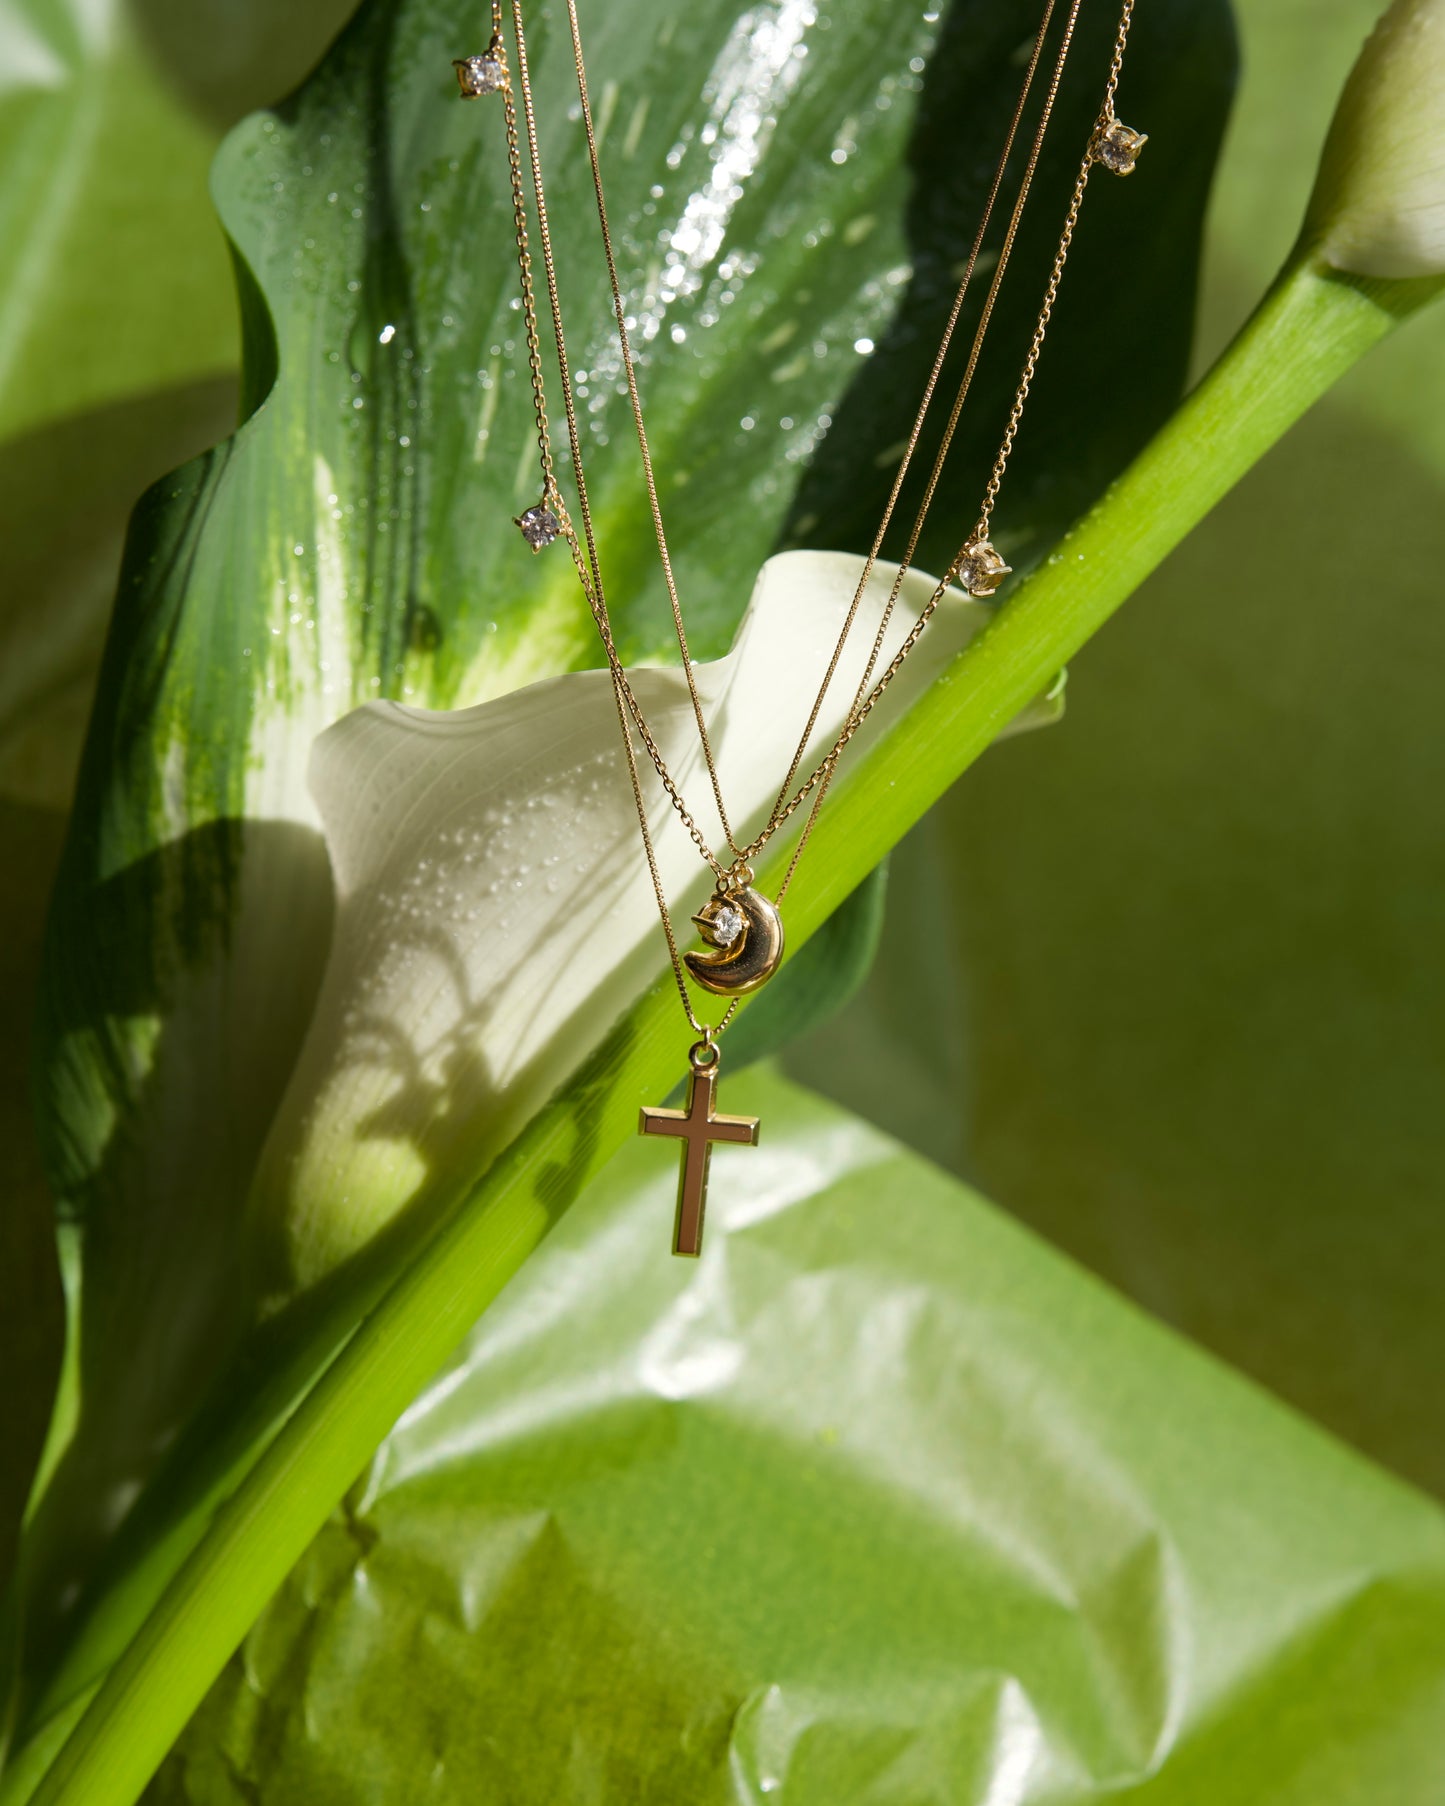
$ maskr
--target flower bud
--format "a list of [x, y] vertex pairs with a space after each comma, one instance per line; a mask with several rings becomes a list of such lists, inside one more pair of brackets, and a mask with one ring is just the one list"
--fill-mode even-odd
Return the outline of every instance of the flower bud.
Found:
[[1445, 0], [1394, 0], [1367, 42], [1344, 88], [1326, 143], [1307, 218], [1306, 235], [1334, 268], [1368, 277], [1401, 279], [1445, 275]]

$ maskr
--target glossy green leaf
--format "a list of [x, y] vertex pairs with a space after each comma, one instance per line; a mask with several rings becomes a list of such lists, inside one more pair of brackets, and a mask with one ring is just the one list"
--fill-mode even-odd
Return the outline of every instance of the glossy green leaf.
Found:
[[[50, 1203], [32, 1124], [29, 1042], [45, 906], [58, 855], [127, 512], [143, 482], [227, 427], [230, 385], [209, 380], [227, 361], [233, 311], [223, 253], [209, 221], [204, 177], [213, 138], [165, 91], [120, 4], [81, 6], [62, 0], [4, 0], [0, 5], [0, 830], [7, 853], [0, 903], [0, 1265], [6, 1292], [0, 1315], [0, 1383], [10, 1404], [0, 1462], [0, 1577], [4, 1576], [42, 1440], [59, 1363], [62, 1325]], [[171, 286], [181, 317], [152, 318], [155, 281]], [[118, 137], [129, 147], [125, 167], [114, 154]], [[136, 392], [165, 388], [164, 400]]]
[[236, 308], [230, 267], [206, 186], [218, 130], [300, 78], [353, 1], [327, 0], [298, 17], [278, 0], [261, 0], [241, 13], [221, 0], [194, 0], [182, 9], [162, 0], [0, 0], [0, 793], [51, 808], [68, 804], [113, 591], [126, 516], [144, 485], [228, 430], [235, 420]]
[[836, 1108], [759, 1072], [734, 1085], [730, 1102], [763, 1118], [759, 1150], [719, 1150], [706, 1261], [667, 1259], [674, 1162], [639, 1143], [616, 1160], [398, 1426], [245, 1642], [146, 1797], [173, 1806], [393, 1801], [422, 1790], [438, 1801], [753, 1802], [1069, 1806], [1124, 1800], [1150, 1806], [1368, 1806], [1432, 1800], [1445, 1784], [1445, 1521], [1440, 1512], [1147, 1320], [960, 1185]]
[[0, 1129], [0, 1375], [6, 1401], [6, 1432], [0, 1447], [0, 1588], [8, 1575], [27, 1495], [45, 1437], [61, 1357], [63, 1312], [49, 1202], [31, 1117], [28, 1027], [34, 1012], [48, 878], [59, 855], [61, 827], [52, 814], [4, 802], [0, 807], [0, 828], [7, 854], [0, 886]]
[[[1042, 556], [1167, 418], [1186, 383], [1199, 267], [1200, 227], [1237, 69], [1231, 9], [1225, 4], [1156, 3], [1135, 10], [1118, 106], [1151, 132], [1147, 154], [1127, 181], [1090, 184], [1086, 226], [1077, 234], [1000, 498], [991, 536], [1020, 573]], [[885, 501], [911, 421], [917, 356], [935, 344], [957, 273], [957, 242], [969, 229], [945, 178], [960, 153], [960, 118], [939, 81], [923, 95], [909, 162], [915, 178], [907, 218], [916, 274], [888, 335], [854, 384], [801, 484], [787, 527], [790, 542], [865, 550]], [[958, 545], [958, 523], [972, 524], [1014, 395], [1077, 167], [1073, 152], [1042, 167], [1019, 231], [1006, 287], [922, 544], [922, 561], [941, 569]], [[964, 154], [984, 176], [991, 147], [1002, 134], [1011, 93], [991, 71], [1014, 62], [1030, 12], [1015, 3], [953, 7], [937, 67], [954, 71], [969, 100]], [[1055, 114], [1055, 152], [1085, 142], [1097, 111], [1097, 89], [1082, 71], [1106, 65], [1118, 9], [1085, 6], [1079, 18], [1079, 39]], [[899, 520], [911, 520], [932, 457], [923, 455], [905, 486]], [[935, 416], [925, 431], [921, 450], [931, 455], [944, 421]], [[1004, 234], [1000, 218], [984, 243], [987, 260]], [[963, 326], [970, 327], [982, 293], [964, 311]]]
[[[218, 127], [297, 80], [346, 6], [327, 0], [298, 20], [282, 0], [259, 0], [241, 14], [225, 0], [187, 0], [185, 32], [163, 23], [164, 0], [0, 0], [0, 828], [7, 870], [0, 891], [0, 1267], [7, 1284], [0, 1324], [0, 1381], [10, 1406], [0, 1464], [0, 1573], [4, 1572], [43, 1436], [58, 1365], [61, 1324], [50, 1201], [32, 1123], [30, 1044], [44, 913], [60, 850], [129, 512], [144, 485], [231, 428], [235, 419], [236, 310], [231, 272], [206, 185]], [[183, 55], [191, 32], [204, 38], [217, 94]]]
[[[195, 229], [206, 220], [205, 173], [213, 136], [167, 88], [139, 39], [132, 10], [117, 0], [86, 6], [68, 0], [7, 0], [0, 18], [0, 162], [6, 173], [0, 204], [0, 439], [11, 437], [83, 410], [223, 372], [232, 359], [231, 321], [214, 300], [225, 296], [223, 249], [215, 241], [206, 260], [167, 228]], [[115, 318], [123, 316], [130, 341], [123, 356], [115, 356]], [[148, 236], [138, 240], [134, 224], [138, 211], [149, 225]], [[152, 306], [158, 286], [169, 291], [167, 308]]]

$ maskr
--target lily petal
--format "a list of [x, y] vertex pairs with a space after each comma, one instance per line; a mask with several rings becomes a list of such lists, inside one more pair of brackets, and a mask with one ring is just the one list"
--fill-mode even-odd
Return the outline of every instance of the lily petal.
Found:
[[1344, 89], [1324, 151], [1306, 229], [1319, 237], [1325, 258], [1333, 267], [1369, 277], [1403, 279], [1445, 274], [1445, 0], [1396, 0], [1377, 24]]
[[[656, 976], [664, 947], [637, 826], [609, 674], [599, 669], [559, 676], [462, 711], [432, 712], [383, 701], [358, 708], [318, 738], [311, 775], [334, 868], [337, 930], [311, 1030], [262, 1160], [252, 1204], [271, 1296], [309, 1286], [360, 1248], [401, 1211], [443, 1203], [472, 1181]], [[824, 673], [862, 567], [854, 555], [792, 551], [766, 563], [730, 653], [695, 669], [734, 829], [751, 838], [766, 820]], [[685, 683], [679, 670], [637, 669], [631, 682], [665, 759], [711, 845], [723, 845]], [[995, 612], [951, 589], [862, 734], [878, 736]], [[661, 878], [680, 925], [711, 889], [711, 875], [643, 755], [639, 757]], [[877, 566], [801, 767], [807, 772], [835, 738], [862, 675], [896, 568]], [[936, 584], [915, 571], [906, 576], [878, 669], [893, 655]], [[1023, 717], [1025, 723], [1057, 716], [1057, 690]], [[679, 1060], [688, 1031], [679, 1011]]]

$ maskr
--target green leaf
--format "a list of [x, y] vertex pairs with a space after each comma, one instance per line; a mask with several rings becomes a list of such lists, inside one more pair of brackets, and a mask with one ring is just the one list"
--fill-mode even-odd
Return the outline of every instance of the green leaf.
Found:
[[[1120, 112], [1151, 132], [1147, 151], [1128, 181], [1090, 184], [1086, 223], [1076, 236], [1002, 492], [991, 536], [1019, 573], [1032, 567], [1167, 419], [1184, 387], [1189, 366], [1204, 213], [1236, 76], [1234, 25], [1228, 4], [1158, 0], [1135, 11], [1118, 103]], [[961, 216], [958, 195], [947, 178], [960, 156], [960, 116], [951, 103], [950, 72], [969, 98], [963, 150], [984, 178], [991, 145], [1002, 139], [1013, 94], [997, 71], [1010, 65], [1026, 29], [1027, 8], [1009, 4], [957, 4], [952, 10], [908, 154], [914, 177], [907, 220], [914, 275], [898, 316], [847, 396], [802, 483], [787, 526], [789, 542], [866, 549], [894, 477], [918, 392], [917, 358], [936, 344], [957, 280], [958, 243], [973, 229], [978, 189], [969, 186]], [[920, 549], [923, 562], [941, 570], [972, 523], [1014, 396], [1077, 168], [1077, 146], [1085, 142], [1098, 109], [1098, 84], [1084, 75], [1107, 65], [1118, 9], [1085, 7], [1051, 131], [1054, 154], [1042, 166], [1019, 230], [1006, 286]], [[927, 426], [900, 505], [899, 523], [911, 522], [947, 414], [940, 409]], [[995, 253], [1005, 231], [1002, 211], [985, 239], [984, 259]], [[970, 330], [984, 293], [972, 294], [960, 330]]]
[[[0, 1316], [0, 1374], [11, 1410], [0, 1458], [0, 1577], [4, 1577], [44, 1434], [60, 1358], [61, 1318], [51, 1207], [33, 1127], [29, 1063], [42, 923], [56, 865], [127, 512], [137, 492], [135, 465], [155, 474], [227, 426], [230, 385], [208, 379], [227, 363], [233, 309], [220, 245], [210, 243], [205, 177], [212, 139], [163, 88], [120, 5], [6, 0], [0, 3], [0, 829], [7, 852], [0, 897], [0, 1197], [0, 1266], [6, 1293]], [[169, 287], [181, 313], [168, 319], [151, 316], [154, 281]], [[186, 227], [209, 232], [199, 256]], [[148, 197], [138, 221], [132, 183]]]
[[229, 429], [235, 418], [235, 302], [229, 267], [206, 187], [217, 127], [298, 78], [335, 20], [337, 0], [309, 9], [298, 27], [283, 0], [257, 0], [241, 20], [224, 0], [189, 0], [184, 12], [226, 85], [204, 123], [190, 111], [200, 92], [177, 57], [183, 35], [159, 30], [158, 7], [107, 0], [0, 0], [0, 828], [7, 859], [0, 899], [0, 1198], [0, 1266], [7, 1288], [0, 1324], [0, 1376], [12, 1409], [0, 1458], [0, 1575], [30, 1486], [58, 1367], [61, 1329], [51, 1204], [34, 1135], [29, 1063], [42, 923], [60, 849], [129, 512], [144, 484]]
[[0, 1131], [0, 1272], [5, 1302], [0, 1310], [0, 1379], [6, 1401], [6, 1432], [0, 1444], [0, 1589], [7, 1578], [26, 1500], [44, 1439], [61, 1356], [63, 1317], [50, 1211], [31, 1115], [28, 1026], [34, 1011], [47, 882], [59, 852], [61, 827], [52, 814], [0, 800], [0, 831], [7, 855], [0, 885]]
[[[69, 415], [225, 371], [233, 356], [233, 330], [225, 307], [225, 255], [213, 233], [210, 257], [198, 257], [185, 233], [206, 225], [205, 172], [213, 135], [170, 93], [140, 44], [130, 9], [113, 0], [85, 7], [68, 0], [7, 0], [0, 15], [4, 76], [0, 123], [0, 318], [0, 437], [7, 439]], [[129, 342], [124, 356], [114, 356], [113, 319], [124, 314]], [[135, 227], [137, 188], [145, 194], [146, 236], [138, 238]], [[164, 309], [152, 305], [158, 291], [168, 295]]]
[[213, 1688], [147, 1797], [166, 1806], [401, 1800], [421, 1786], [439, 1802], [783, 1800], [798, 1805], [1022, 1802], [1359, 1806], [1432, 1799], [1445, 1784], [1445, 1520], [1439, 1511], [1149, 1321], [969, 1191], [837, 1108], [759, 1071], [730, 1087], [729, 1105], [762, 1116], [760, 1148], [717, 1151], [706, 1262], [668, 1261], [674, 1160], [641, 1143], [619, 1155], [393, 1432]]
[[[207, 169], [222, 125], [297, 79], [351, 2], [326, 0], [298, 27], [276, 0], [249, 7], [244, 22], [219, 0], [188, 6], [189, 32], [166, 28], [163, 5], [128, 6], [120, 0], [0, 0], [0, 789], [29, 803], [68, 805], [127, 516], [143, 484], [228, 430], [234, 421], [237, 342], [233, 283], [207, 190]], [[205, 85], [185, 63], [190, 33], [205, 39], [213, 78]], [[204, 94], [212, 120], [199, 118], [190, 104]]]

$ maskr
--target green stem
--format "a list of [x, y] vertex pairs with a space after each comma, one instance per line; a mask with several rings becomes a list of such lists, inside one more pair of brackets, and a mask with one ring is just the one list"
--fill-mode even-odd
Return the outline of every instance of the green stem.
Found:
[[[619, 1022], [606, 1046], [539, 1115], [390, 1287], [226, 1502], [91, 1700], [33, 1796], [36, 1806], [131, 1806], [254, 1619], [402, 1412], [591, 1177], [635, 1129], [638, 1104], [669, 1089], [676, 1069], [675, 998], [662, 981]], [[789, 913], [790, 940], [804, 940], [1238, 479], [1333, 382], [1439, 285], [1370, 285], [1339, 278], [1302, 258], [1275, 287], [1221, 361], [1108, 494], [890, 733], [864, 747], [824, 813], [808, 860], [809, 881]], [[6, 1806], [27, 1796], [19, 1774], [38, 1765], [24, 1759], [0, 1793]]]

